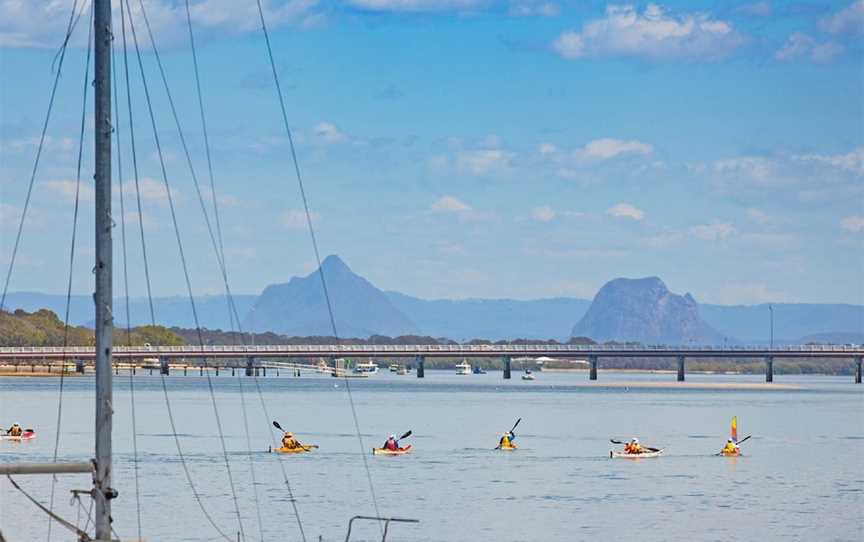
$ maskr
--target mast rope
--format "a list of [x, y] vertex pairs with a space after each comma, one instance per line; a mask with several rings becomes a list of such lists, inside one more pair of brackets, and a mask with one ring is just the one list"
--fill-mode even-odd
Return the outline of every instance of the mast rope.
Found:
[[[0, 299], [0, 311], [4, 310], [11, 277], [13, 272], [26, 218], [29, 208], [33, 189], [46, 137], [47, 130], [53, 110], [59, 80], [61, 75], [69, 40], [75, 26], [78, 0], [74, 0], [64, 40], [58, 52], [59, 56], [58, 66], [51, 89], [47, 110], [43, 124], [25, 199], [24, 205], [17, 229], [17, 233], [6, 274], [2, 295]], [[82, 3], [81, 12], [85, 8]]]
[[[66, 351], [69, 340], [71, 294], [74, 271], [78, 220], [80, 205], [80, 193], [84, 138], [86, 123], [87, 104], [89, 85], [89, 75], [92, 50], [92, 26], [93, 9], [91, 4], [90, 24], [88, 32], [87, 49], [83, 81], [82, 104], [76, 174], [73, 217], [68, 266], [68, 275], [64, 316], [63, 347], [63, 355], [61, 359], [61, 369], [59, 382], [56, 427], [52, 460], [56, 463], [59, 450], [63, 408], [63, 401], [66, 366]], [[56, 474], [52, 474], [50, 484], [49, 509], [53, 510], [55, 492], [57, 479]], [[53, 521], [49, 518], [47, 529], [47, 540], [50, 542]]]
[[88, 542], [92, 541], [91, 537], [86, 532], [79, 529], [77, 527], [56, 514], [23, 490], [11, 476], [7, 475], [8, 479], [14, 488], [21, 492], [24, 496], [45, 513], [52, 519], [64, 527], [75, 533], [79, 538], [79, 542]]
[[[128, 347], [132, 347], [131, 330], [131, 320], [126, 226], [125, 205], [123, 189], [122, 147], [120, 127], [120, 113], [117, 78], [117, 63], [114, 42], [112, 38], [111, 49], [113, 98], [115, 113], [113, 122], [116, 142], [117, 182], [120, 206], [121, 238], [126, 326], [126, 342]], [[130, 367], [129, 374], [131, 421], [133, 456], [133, 467], [135, 491], [136, 517], [137, 536], [138, 540], [143, 540], [142, 533], [140, 487], [139, 466], [137, 438], [137, 427], [135, 401], [135, 386], [132, 371]], [[121, 19], [125, 16], [121, 7]]]
[[[307, 225], [322, 287], [332, 331], [338, 345], [339, 336], [326, 280], [321, 264], [321, 259], [313, 222], [296, 151], [292, 133], [288, 120], [287, 110], [275, 62], [268, 29], [266, 23], [261, 0], [256, 0], [261, 25], [264, 37], [269, 61], [278, 97], [283, 124], [287, 135], [298, 188], [302, 201]], [[373, 482], [357, 414], [356, 407], [347, 374], [343, 379], [348, 397], [359, 447], [359, 453], [362, 459], [376, 516], [381, 517], [378, 505]], [[379, 522], [379, 528], [383, 529]]]
[[[192, 163], [175, 113], [175, 118], [197, 193], [205, 219], [222, 276], [226, 297], [231, 333], [237, 339], [234, 322], [236, 309], [228, 278], [218, 201], [209, 140], [197, 52], [192, 23], [189, 1], [185, 0], [186, 21], [192, 57], [199, 113], [202, 129], [213, 210], [216, 229], [216, 238], [213, 237], [213, 233]], [[242, 379], [242, 375], [238, 374], [239, 392], [250, 475], [252, 486], [259, 538], [263, 542], [264, 538], [263, 524], [258, 492], [254, 458], [252, 452], [246, 401]], [[240, 331], [240, 338], [243, 343], [241, 322], [237, 316], [237, 327]], [[166, 91], [169, 87], [165, 81]]]
[[[192, 284], [176, 214], [176, 211], [165, 164], [165, 160], [160, 141], [142, 57], [129, 1], [125, 2], [143, 86], [146, 101], [164, 185], [186, 286], [187, 292], [200, 345], [203, 346], [203, 336], [193, 293]], [[206, 377], [224, 461], [234, 502], [241, 538], [245, 538], [242, 521], [239, 511], [239, 504], [231, 470], [220, 417], [211, 378], [208, 372]], [[225, 540], [232, 541], [216, 524], [211, 515], [204, 506], [182, 454], [177, 433], [164, 376], [161, 375], [162, 386], [175, 443], [189, 483], [198, 504], [210, 524]], [[167, 89], [167, 85], [155, 41], [144, 9], [143, 2], [139, 2], [151, 42], [154, 54]], [[205, 358], [204, 367], [208, 366]]]

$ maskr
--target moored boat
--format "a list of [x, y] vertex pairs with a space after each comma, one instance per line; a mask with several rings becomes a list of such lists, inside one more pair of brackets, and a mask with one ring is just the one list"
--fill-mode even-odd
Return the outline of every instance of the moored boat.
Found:
[[472, 374], [472, 367], [466, 358], [462, 360], [464, 361], [456, 365], [456, 375], [468, 375]]
[[372, 374], [376, 374], [378, 371], [378, 365], [374, 361], [370, 360], [369, 361], [361, 362], [357, 364], [354, 368], [354, 372], [360, 374], [365, 374], [367, 375]]
[[526, 381], [532, 381], [536, 379], [536, 378], [530, 369], [526, 369], [524, 373], [521, 378]]

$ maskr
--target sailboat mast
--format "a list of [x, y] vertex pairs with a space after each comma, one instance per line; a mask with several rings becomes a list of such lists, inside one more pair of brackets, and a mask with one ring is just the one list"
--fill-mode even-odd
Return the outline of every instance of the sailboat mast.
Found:
[[93, 0], [94, 17], [95, 133], [95, 296], [95, 361], [96, 383], [95, 450], [96, 469], [94, 474], [95, 524], [95, 539], [101, 541], [111, 540], [111, 500], [117, 493], [111, 488], [112, 468], [112, 373], [111, 369], [113, 337], [112, 286], [112, 233], [111, 202], [111, 146], [112, 130], [111, 107], [111, 0]]

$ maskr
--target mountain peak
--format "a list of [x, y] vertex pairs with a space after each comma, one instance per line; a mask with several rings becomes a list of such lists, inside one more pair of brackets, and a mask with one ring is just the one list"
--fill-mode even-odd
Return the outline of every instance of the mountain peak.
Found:
[[351, 273], [352, 271], [338, 255], [330, 254], [321, 262], [321, 269], [328, 273], [337, 272], [346, 272]]
[[646, 344], [663, 344], [714, 343], [717, 334], [699, 316], [698, 305], [690, 295], [683, 296], [670, 292], [662, 280], [656, 276], [637, 279], [616, 279], [607, 283], [599, 290], [587, 312], [573, 330], [573, 336], [588, 336], [599, 341], [636, 341]]

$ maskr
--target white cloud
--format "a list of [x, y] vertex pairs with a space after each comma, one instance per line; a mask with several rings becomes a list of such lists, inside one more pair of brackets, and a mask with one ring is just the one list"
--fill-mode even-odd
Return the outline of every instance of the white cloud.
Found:
[[537, 147], [538, 152], [542, 155], [552, 155], [558, 152], [558, 148], [554, 144], [548, 143], [542, 143]]
[[765, 212], [760, 209], [756, 208], [747, 208], [746, 213], [747, 217], [754, 222], [765, 225], [775, 222], [774, 218]]
[[850, 5], [838, 12], [825, 18], [820, 21], [820, 28], [825, 31], [834, 34], [848, 34], [857, 35], [864, 34], [864, 0], [855, 0]]
[[[284, 230], [293, 231], [305, 231], [308, 227], [307, 217], [305, 211], [301, 209], [289, 209], [280, 215], [278, 219], [278, 223]], [[309, 214], [314, 227], [318, 225], [321, 217], [319, 213], [313, 211]]]
[[[8, 150], [14, 152], [29, 152], [37, 148], [40, 140], [39, 136], [31, 136], [0, 142], [0, 150]], [[63, 152], [67, 152], [71, 151], [77, 147], [77, 140], [69, 137], [54, 137], [46, 135], [43, 145], [43, 151]], [[2, 41], [0, 47], [3, 47]]]
[[830, 61], [844, 51], [843, 46], [830, 41], [819, 43], [813, 38], [808, 35], [801, 32], [795, 32], [789, 36], [787, 41], [775, 54], [776, 59], [782, 61], [791, 61], [800, 59], [809, 60], [816, 63], [825, 63]]
[[475, 174], [481, 175], [509, 167], [513, 157], [512, 153], [499, 149], [479, 149], [481, 150], [460, 151], [457, 155], [457, 162], [459, 166]]
[[530, 215], [533, 220], [540, 222], [547, 222], [551, 221], [556, 218], [557, 214], [550, 206], [542, 206], [533, 208], [530, 212]]
[[459, 11], [471, 11], [483, 7], [487, 4], [486, 0], [344, 0], [346, 4], [360, 9], [372, 11], [401, 12], [425, 12], [448, 11], [454, 10]]
[[[55, 181], [47, 181], [42, 185], [42, 189], [48, 194], [52, 196], [58, 196], [67, 201], [74, 201], [76, 192], [76, 181], [70, 180], [59, 180]], [[93, 185], [86, 180], [80, 181], [79, 201], [84, 202], [90, 202], [94, 200], [95, 191]]]
[[690, 228], [690, 234], [701, 240], [712, 241], [724, 240], [736, 234], [737, 230], [731, 223], [713, 223], [712, 224], [698, 225]]
[[761, 1], [750, 4], [743, 5], [735, 10], [738, 13], [751, 16], [766, 17], [772, 15], [773, 11], [771, 2], [767, 0], [763, 0]]
[[629, 56], [645, 58], [652, 60], [684, 59], [699, 60], [714, 60], [727, 56], [743, 43], [744, 39], [729, 22], [715, 19], [705, 13], [672, 14], [656, 4], [648, 4], [641, 13], [632, 5], [608, 5], [604, 18], [585, 23], [580, 31], [569, 31], [561, 34], [553, 44], [553, 49], [564, 58], [573, 59], [609, 56]]
[[[143, 177], [139, 179], [139, 187], [142, 200], [152, 202], [162, 206], [168, 206], [168, 193], [163, 182], [150, 177]], [[122, 184], [124, 193], [132, 197], [136, 197], [136, 189], [134, 180], [130, 180]], [[183, 194], [178, 190], [172, 187], [171, 192], [171, 196], [175, 204], [181, 203], [184, 199]]]
[[583, 147], [574, 151], [574, 155], [578, 161], [585, 162], [603, 161], [627, 154], [646, 156], [652, 154], [654, 149], [652, 145], [633, 140], [627, 141], [610, 138], [601, 138], [589, 142]]
[[[0, 47], [57, 48], [64, 34], [73, 4], [72, 0], [1, 0], [0, 5]], [[191, 3], [190, 10], [196, 33], [216, 31], [230, 33], [260, 31], [256, 2], [230, 0], [196, 0]], [[185, 4], [174, 0], [144, 0], [145, 9], [159, 46], [187, 44]], [[269, 27], [274, 28], [288, 24], [308, 26], [320, 19], [322, 12], [319, 0], [264, 0], [262, 4]], [[70, 44], [74, 46], [85, 46], [87, 17], [82, 15]], [[143, 20], [138, 3], [133, 1], [130, 6], [137, 29], [143, 30]], [[115, 28], [120, 28], [120, 15], [119, 2], [114, 0], [112, 14]], [[86, 7], [90, 2], [78, 2]]]
[[607, 214], [614, 217], [627, 218], [639, 221], [643, 219], [646, 214], [641, 210], [628, 203], [623, 203], [623, 202], [615, 205], [606, 211]]
[[329, 122], [321, 122], [315, 126], [314, 130], [315, 136], [326, 143], [338, 143], [346, 140], [346, 136], [336, 125]]
[[848, 153], [831, 155], [825, 154], [810, 154], [798, 155], [792, 156], [795, 160], [807, 162], [814, 162], [826, 164], [831, 166], [860, 176], [864, 176], [864, 146], [859, 146]]
[[433, 212], [441, 213], [469, 211], [472, 209], [469, 205], [458, 199], [452, 196], [444, 196], [433, 202], [430, 208]]
[[641, 241], [642, 245], [649, 248], [668, 248], [677, 245], [684, 237], [683, 233], [673, 230], [665, 231], [646, 238]]
[[560, 6], [556, 3], [543, 0], [512, 0], [510, 6], [509, 13], [514, 16], [532, 16], [553, 17], [560, 14]]
[[766, 185], [785, 184], [788, 180], [779, 174], [778, 165], [775, 161], [764, 157], [747, 156], [715, 161], [712, 165], [715, 172], [722, 174], [728, 174], [737, 179], [745, 179], [750, 182], [762, 185]]
[[856, 215], [846, 217], [841, 220], [841, 227], [849, 232], [858, 233], [864, 232], [864, 216]]

